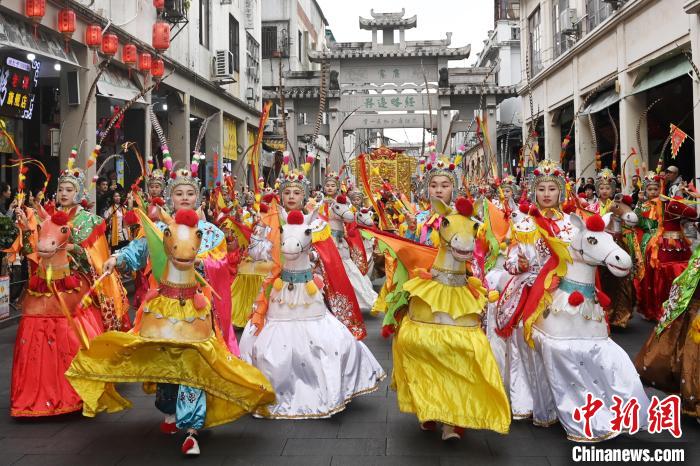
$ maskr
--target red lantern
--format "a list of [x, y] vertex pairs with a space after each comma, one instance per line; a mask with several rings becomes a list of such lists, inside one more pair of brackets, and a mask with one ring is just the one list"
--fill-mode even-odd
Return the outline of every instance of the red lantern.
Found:
[[165, 69], [163, 59], [158, 58], [153, 61], [151, 67], [151, 72], [152, 76], [155, 81], [160, 81], [164, 74]]
[[36, 24], [40, 22], [45, 14], [46, 10], [46, 0], [26, 0], [25, 5], [25, 12], [27, 17], [28, 17]]
[[59, 11], [58, 20], [58, 29], [67, 41], [71, 39], [76, 29], [76, 14], [72, 9], [68, 8], [64, 8]]
[[86, 29], [85, 42], [88, 47], [94, 50], [100, 47], [102, 43], [102, 27], [98, 24], [89, 24]]
[[169, 48], [170, 44], [170, 28], [169, 24], [163, 21], [158, 21], [153, 25], [152, 32], [152, 46], [161, 53], [165, 51]]
[[68, 8], [64, 8], [59, 11], [58, 20], [58, 29], [64, 37], [65, 43], [65, 50], [68, 51], [69, 42], [73, 35], [76, 29], [76, 14], [72, 9]]
[[137, 63], [138, 57], [137, 47], [132, 43], [128, 43], [123, 46], [122, 51], [122, 62], [128, 66], [129, 72], [129, 76], [131, 76], [131, 70], [135, 67]]
[[136, 44], [128, 43], [123, 46], [122, 51], [122, 59], [123, 63], [130, 67], [134, 67], [137, 63], [138, 55]]
[[163, 11], [165, 6], [165, 0], [153, 0], [153, 4], [155, 8], [159, 11]]
[[102, 42], [102, 27], [98, 24], [91, 24], [87, 26], [85, 36], [85, 42], [88, 47], [93, 50], [93, 63], [96, 63], [97, 57], [96, 50], [101, 46]]
[[150, 72], [152, 65], [152, 58], [150, 53], [144, 52], [139, 54], [138, 59], [138, 69], [145, 74], [147, 74]]
[[119, 41], [117, 35], [112, 33], [108, 33], [103, 35], [102, 40], [102, 53], [110, 57], [112, 57], [117, 53]]

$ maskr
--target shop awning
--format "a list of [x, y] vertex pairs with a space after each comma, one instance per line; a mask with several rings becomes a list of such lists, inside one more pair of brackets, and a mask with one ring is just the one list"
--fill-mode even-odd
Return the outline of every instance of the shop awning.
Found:
[[[37, 28], [36, 35], [34, 33], [33, 27], [27, 22], [5, 13], [0, 13], [0, 50], [5, 49], [15, 49], [20, 50], [26, 53], [30, 52], [43, 57], [76, 66], [79, 66], [78, 61], [71, 49], [66, 50], [63, 38], [60, 34], [51, 32], [41, 27]], [[37, 61], [42, 62], [41, 57], [37, 57]]]
[[[128, 101], [133, 98], [141, 92], [129, 78], [126, 72], [116, 69], [106, 69], [99, 78], [97, 85], [98, 94], [106, 97]], [[146, 102], [142, 96], [135, 102], [146, 104]]]
[[603, 110], [616, 103], [620, 100], [620, 95], [612, 88], [602, 92], [592, 99], [580, 114], [583, 115], [592, 114]]
[[636, 94], [647, 90], [677, 78], [686, 74], [692, 70], [691, 65], [683, 55], [679, 55], [656, 65], [651, 68], [648, 73], [638, 79], [635, 83], [631, 94]]

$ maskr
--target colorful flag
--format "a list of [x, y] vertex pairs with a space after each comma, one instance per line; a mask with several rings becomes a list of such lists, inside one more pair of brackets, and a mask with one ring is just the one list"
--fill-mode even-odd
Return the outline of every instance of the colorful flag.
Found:
[[679, 128], [673, 124], [670, 124], [671, 150], [673, 160], [677, 157], [680, 147], [683, 143], [687, 137], [687, 134]]

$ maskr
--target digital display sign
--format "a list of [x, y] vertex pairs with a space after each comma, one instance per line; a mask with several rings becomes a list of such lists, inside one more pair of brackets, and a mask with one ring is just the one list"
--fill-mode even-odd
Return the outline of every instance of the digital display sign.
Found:
[[36, 60], [29, 62], [21, 60], [8, 56], [0, 69], [0, 114], [10, 117], [26, 119], [31, 119], [34, 107], [35, 95], [34, 91], [37, 87], [39, 74], [41, 63]]

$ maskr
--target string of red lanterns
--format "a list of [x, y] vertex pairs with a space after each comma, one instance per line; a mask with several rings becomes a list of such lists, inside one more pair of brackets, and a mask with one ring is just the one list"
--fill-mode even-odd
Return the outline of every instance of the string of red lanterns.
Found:
[[[160, 82], [165, 72], [165, 64], [162, 58], [153, 58], [149, 52], [139, 52], [135, 44], [127, 42], [122, 49], [122, 61], [129, 69], [136, 68], [146, 75], [150, 73], [155, 81]], [[119, 47], [119, 37], [113, 33], [103, 33], [101, 24], [91, 23], [86, 27], [85, 38], [85, 43], [93, 52], [93, 63], [96, 63], [98, 48], [105, 56], [113, 57], [117, 54]], [[73, 8], [65, 7], [59, 11], [57, 21], [57, 28], [64, 38], [67, 51], [70, 42], [76, 30], [77, 17]], [[152, 33], [152, 46], [161, 54], [168, 50], [170, 46], [170, 24], [160, 19], [153, 24]], [[25, 14], [33, 22], [35, 34], [39, 25], [46, 13], [46, 0], [25, 0]], [[159, 15], [165, 10], [165, 0], [153, 0], [153, 4]]]

